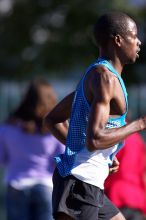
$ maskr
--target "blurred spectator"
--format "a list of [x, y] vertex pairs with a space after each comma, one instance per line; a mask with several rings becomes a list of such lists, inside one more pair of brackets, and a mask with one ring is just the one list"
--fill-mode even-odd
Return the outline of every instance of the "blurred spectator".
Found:
[[146, 167], [146, 153], [145, 144], [140, 134], [136, 133], [126, 138], [125, 142], [125, 146], [121, 149], [117, 155], [117, 159], [119, 160], [120, 164], [118, 172], [110, 175], [107, 179], [105, 183], [105, 192], [107, 195], [113, 202], [121, 211], [124, 215], [127, 220], [144, 220], [144, 216], [146, 213], [146, 187], [145, 183]]
[[48, 82], [42, 79], [33, 81], [29, 87], [27, 92], [19, 107], [12, 113], [6, 122], [0, 125], [0, 163], [4, 165], [6, 169], [5, 177], [6, 189], [6, 198], [7, 220], [51, 220], [52, 218], [51, 204], [52, 186], [52, 175], [54, 168], [54, 164], [53, 157], [58, 153], [62, 153], [65, 147], [56, 140], [48, 131], [43, 122], [43, 118], [52, 108], [56, 103], [56, 95], [52, 87], [48, 83]]

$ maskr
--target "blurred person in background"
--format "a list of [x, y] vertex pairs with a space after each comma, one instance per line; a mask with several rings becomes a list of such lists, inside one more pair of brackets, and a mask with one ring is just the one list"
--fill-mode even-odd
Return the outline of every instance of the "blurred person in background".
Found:
[[54, 168], [54, 163], [53, 158], [56, 153], [62, 153], [64, 149], [64, 145], [57, 141], [57, 139], [50, 134], [43, 123], [43, 118], [55, 105], [57, 101], [55, 92], [50, 84], [45, 79], [35, 79], [30, 85], [26, 94], [19, 107], [11, 114], [6, 122], [0, 125], [0, 162], [6, 169], [5, 177], [6, 189], [6, 198], [7, 220], [52, 220], [52, 214], [51, 202], [52, 196], [52, 175]]
[[123, 148], [117, 153], [117, 158], [120, 163], [118, 172], [108, 176], [105, 183], [105, 193], [112, 201], [121, 211], [124, 215], [127, 220], [145, 220], [144, 215], [146, 215], [146, 184], [145, 180], [146, 170], [146, 146], [144, 141], [139, 133], [134, 133], [125, 139], [125, 144]]

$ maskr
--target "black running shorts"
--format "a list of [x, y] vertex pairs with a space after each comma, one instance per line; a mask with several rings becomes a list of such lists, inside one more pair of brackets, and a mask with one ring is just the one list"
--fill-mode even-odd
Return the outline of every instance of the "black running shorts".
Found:
[[60, 176], [57, 167], [54, 172], [53, 179], [53, 192], [52, 199], [53, 213], [54, 219], [57, 215], [57, 213], [62, 212], [72, 217], [73, 219], [78, 220], [108, 220], [110, 219], [119, 213], [119, 211], [106, 196], [103, 191], [99, 188], [95, 186], [83, 182], [71, 175], [68, 176], [64, 178]]

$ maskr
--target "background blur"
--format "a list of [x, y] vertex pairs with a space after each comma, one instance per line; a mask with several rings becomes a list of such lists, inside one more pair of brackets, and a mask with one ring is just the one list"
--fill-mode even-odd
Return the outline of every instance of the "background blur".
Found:
[[[130, 115], [131, 119], [135, 118], [142, 114], [146, 114], [146, 37], [146, 0], [112, 0], [108, 1], [104, 0], [74, 0], [72, 1], [66, 0], [0, 0], [0, 122], [4, 121], [8, 115], [18, 104], [30, 80], [38, 76], [42, 76], [47, 78], [49, 82], [53, 85], [60, 99], [75, 88], [77, 82], [83, 74], [86, 67], [98, 57], [98, 51], [93, 42], [92, 35], [92, 28], [99, 15], [107, 10], [114, 9], [126, 12], [133, 17], [137, 23], [139, 30], [139, 37], [142, 42], [142, 46], [139, 60], [133, 65], [126, 66], [124, 70], [123, 77], [127, 86], [129, 95], [129, 101]], [[0, 219], [5, 220], [4, 199], [4, 185], [1, 179], [0, 195]], [[1, 170], [1, 178], [2, 180], [2, 168]]]

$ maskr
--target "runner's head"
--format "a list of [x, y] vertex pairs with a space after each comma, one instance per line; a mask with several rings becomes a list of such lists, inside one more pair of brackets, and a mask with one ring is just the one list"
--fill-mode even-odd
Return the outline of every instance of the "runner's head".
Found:
[[128, 63], [135, 62], [136, 58], [139, 57], [138, 53], [140, 49], [140, 45], [141, 43], [137, 36], [137, 27], [135, 21], [130, 17], [126, 14], [122, 12], [113, 11], [102, 15], [98, 20], [94, 28], [94, 37], [97, 44], [99, 48], [106, 50], [110, 47], [111, 48], [112, 46], [112, 48], [121, 59], [123, 59], [124, 64]]

